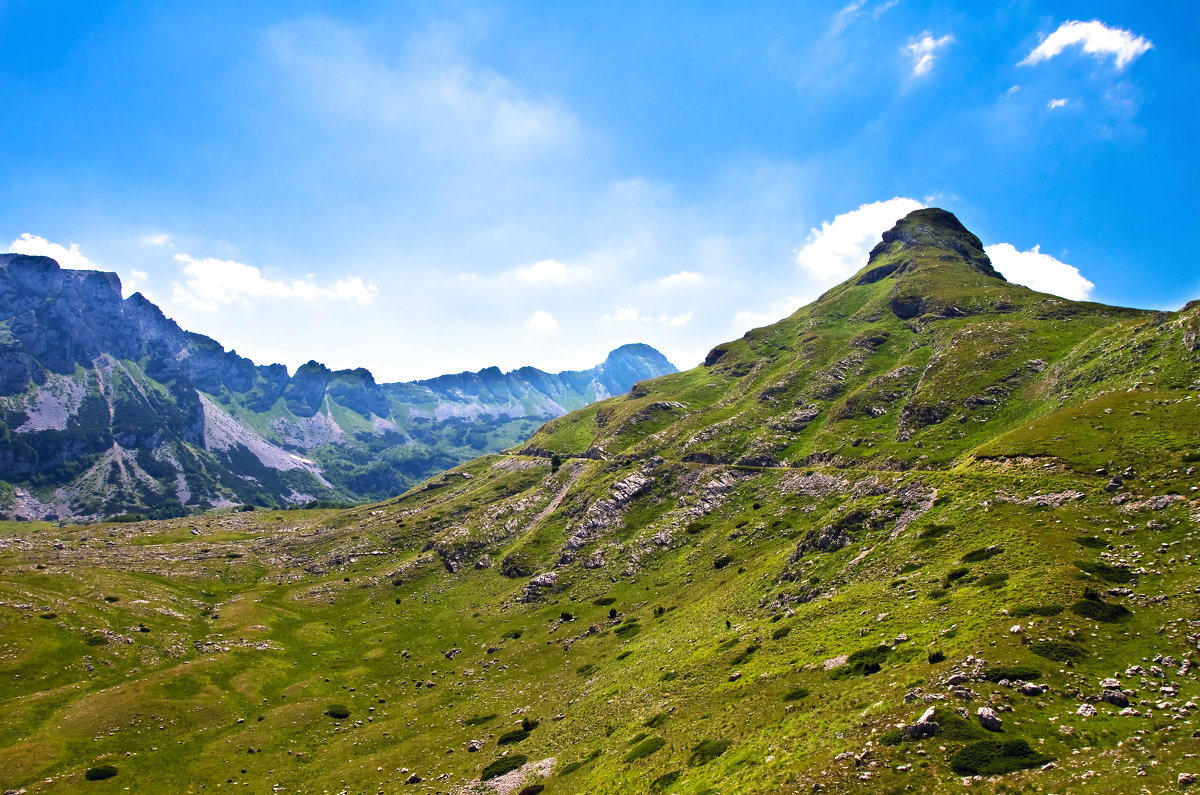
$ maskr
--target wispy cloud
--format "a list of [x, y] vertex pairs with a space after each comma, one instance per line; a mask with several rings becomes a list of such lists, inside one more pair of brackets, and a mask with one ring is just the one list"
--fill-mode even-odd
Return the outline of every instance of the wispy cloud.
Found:
[[689, 286], [696, 286], [705, 283], [706, 279], [701, 273], [684, 270], [658, 279], [656, 283], [661, 286], [668, 288], [675, 288]]
[[919, 76], [928, 73], [932, 67], [938, 50], [953, 42], [955, 38], [949, 34], [936, 38], [926, 30], [920, 36], [901, 48], [901, 52], [913, 60], [912, 76]]
[[691, 311], [675, 315], [661, 314], [655, 317], [642, 315], [632, 304], [618, 309], [613, 314], [604, 314], [603, 319], [609, 322], [637, 324], [652, 324], [667, 328], [671, 328], [683, 326], [690, 322], [695, 312]]
[[1087, 300], [1095, 285], [1081, 275], [1077, 268], [1040, 252], [1040, 246], [1035, 245], [1031, 250], [1022, 252], [1007, 242], [984, 247], [994, 266], [1010, 281], [1027, 286], [1037, 291], [1049, 293], [1073, 300]]
[[1032, 65], [1059, 55], [1067, 48], [1077, 46], [1084, 52], [1100, 60], [1110, 57], [1114, 58], [1116, 68], [1120, 71], [1154, 46], [1152, 42], [1127, 30], [1107, 26], [1098, 20], [1088, 21], [1067, 21], [1044, 39], [1019, 65]]
[[1047, 108], [1052, 110], [1066, 106], [1069, 102], [1069, 98], [1053, 98], [1047, 104]]
[[558, 329], [559, 325], [555, 318], [549, 312], [542, 310], [536, 310], [525, 324], [525, 328], [540, 332], [551, 332]]
[[578, 266], [570, 266], [548, 258], [526, 267], [513, 269], [509, 274], [520, 281], [528, 283], [555, 283], [560, 284], [588, 276], [588, 269]]
[[744, 310], [737, 312], [733, 319], [734, 326], [739, 330], [760, 327], [774, 323], [791, 315], [798, 309], [812, 301], [812, 297], [806, 296], [788, 296], [771, 303], [765, 310]]
[[911, 198], [896, 197], [889, 200], [865, 204], [854, 210], [837, 216], [831, 221], [823, 222], [821, 228], [811, 230], [803, 246], [795, 251], [795, 261], [800, 268], [823, 283], [831, 283], [848, 277], [866, 264], [870, 250], [879, 242], [881, 234], [892, 227], [896, 221], [914, 210], [923, 208], [923, 203]]
[[71, 243], [68, 248], [50, 241], [45, 238], [28, 233], [23, 233], [20, 237], [12, 242], [9, 247], [10, 252], [34, 256], [45, 256], [55, 259], [61, 267], [69, 269], [86, 270], [105, 270], [82, 254], [77, 244]]
[[372, 301], [378, 289], [373, 285], [365, 283], [360, 277], [351, 277], [339, 280], [330, 286], [320, 286], [309, 278], [286, 281], [270, 279], [264, 276], [258, 268], [235, 261], [210, 258], [196, 259], [186, 254], [178, 254], [173, 258], [182, 264], [185, 281], [174, 285], [172, 300], [193, 310], [204, 311], [216, 311], [220, 306], [234, 304], [249, 306], [251, 298], [299, 299], [310, 302], [320, 299], [330, 299], [365, 304]]

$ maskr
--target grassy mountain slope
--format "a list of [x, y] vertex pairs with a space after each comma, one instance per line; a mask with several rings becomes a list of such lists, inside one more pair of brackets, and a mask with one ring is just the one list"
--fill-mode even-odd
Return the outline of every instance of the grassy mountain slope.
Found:
[[[346, 511], [272, 511], [77, 528], [8, 524], [0, 537], [1, 766], [6, 784], [34, 791], [198, 791], [224, 785], [292, 792], [391, 791], [700, 792], [1173, 791], [1181, 774], [1200, 773], [1194, 754], [1195, 660], [1200, 639], [1197, 566], [1197, 309], [1166, 315], [1067, 302], [1008, 284], [993, 275], [974, 238], [946, 213], [918, 211], [889, 232], [866, 270], [783, 322], [716, 349], [702, 368], [658, 379], [547, 425], [521, 454], [482, 456], [387, 502]], [[85, 783], [84, 771], [110, 764], [114, 778]]]

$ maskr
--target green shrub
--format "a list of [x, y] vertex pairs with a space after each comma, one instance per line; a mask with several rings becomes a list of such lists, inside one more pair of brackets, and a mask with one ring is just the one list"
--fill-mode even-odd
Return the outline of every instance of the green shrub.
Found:
[[350, 716], [350, 712], [347, 707], [339, 704], [328, 704], [324, 714], [332, 718], [340, 720], [348, 718]]
[[951, 582], [960, 579], [968, 574], [970, 570], [964, 567], [962, 568], [956, 568], [950, 571], [946, 575], [946, 581]]
[[100, 635], [94, 635], [85, 639], [86, 645], [95, 647], [107, 645], [109, 643], [108, 639]]
[[120, 514], [107, 516], [104, 521], [108, 523], [127, 523], [138, 522], [146, 520], [146, 516], [139, 513], [124, 513]]
[[961, 562], [966, 563], [970, 563], [983, 561], [1000, 554], [1004, 551], [1002, 547], [996, 546], [982, 548], [969, 552], [962, 557]]
[[670, 718], [670, 713], [664, 711], [656, 714], [643, 723], [643, 726], [647, 728], [656, 728], [664, 724]]
[[681, 776], [681, 771], [675, 770], [662, 775], [652, 781], [650, 786], [651, 790], [656, 792], [664, 790], [673, 785]]
[[41, 613], [39, 618], [51, 620], [57, 618], [57, 614], [53, 612]]
[[540, 725], [540, 721], [527, 717], [523, 717], [521, 725], [522, 729], [526, 731], [531, 731], [535, 729]]
[[1010, 575], [1005, 572], [994, 572], [980, 578], [976, 584], [982, 587], [998, 587], [1002, 585], [1009, 579]]
[[1027, 605], [1014, 608], [1010, 613], [1011, 617], [1022, 618], [1032, 616], [1044, 616], [1046, 617], [1059, 615], [1063, 612], [1064, 608], [1058, 605]]
[[998, 682], [1005, 679], [1012, 681], [1017, 680], [1030, 681], [1038, 678], [1042, 675], [1039, 670], [1028, 666], [1013, 665], [1011, 666], [990, 666], [984, 669], [982, 675], [985, 680], [993, 682]]
[[113, 595], [108, 595], [104, 597], [104, 601], [108, 603], [115, 603], [119, 601], [120, 597]]
[[645, 758], [659, 750], [666, 744], [665, 739], [660, 737], [649, 737], [638, 742], [626, 755], [624, 759], [625, 763], [630, 763]]
[[498, 758], [486, 766], [481, 772], [480, 777], [481, 781], [486, 781], [503, 775], [519, 768], [529, 760], [527, 756], [519, 754], [509, 755]]
[[935, 523], [920, 532], [918, 536], [918, 539], [930, 541], [945, 536], [953, 529], [952, 525]]
[[895, 746], [901, 744], [904, 739], [904, 733], [902, 729], [897, 728], [893, 728], [884, 732], [879, 738], [879, 742], [886, 746]]
[[470, 717], [463, 721], [463, 726], [474, 726], [486, 724], [496, 718], [498, 715], [494, 714], [488, 714]]
[[940, 730], [937, 736], [940, 742], [964, 742], [982, 738], [987, 734], [979, 725], [959, 715], [950, 707], [937, 707], [932, 720], [939, 724]]
[[852, 676], [865, 676], [878, 672], [893, 650], [887, 646], [877, 646], [859, 650], [849, 655], [845, 664], [830, 671], [830, 676], [835, 679], [840, 679]]
[[102, 766], [93, 767], [86, 770], [84, 776], [86, 780], [91, 781], [104, 780], [116, 776], [118, 771], [116, 767], [112, 765], [100, 765]]
[[1035, 753], [1025, 740], [998, 741], [994, 740], [981, 740], [963, 748], [951, 757], [951, 769], [959, 776], [980, 775], [1000, 775], [1045, 764], [1051, 761], [1051, 757]]
[[1094, 536], [1081, 536], [1075, 538], [1074, 541], [1078, 544], [1085, 547], [1095, 549], [1107, 549], [1108, 543], [1102, 539]]
[[497, 740], [497, 745], [500, 746], [518, 743], [529, 737], [530, 732], [524, 729], [515, 729], [501, 735]]
[[1085, 650], [1077, 644], [1065, 641], [1046, 640], [1044, 641], [1034, 641], [1030, 643], [1029, 648], [1035, 654], [1057, 662], [1078, 662], [1087, 656]]
[[678, 678], [678, 671], [668, 671], [663, 673], [660, 677], [660, 681], [665, 682], [673, 681]]
[[614, 604], [616, 600], [615, 597], [607, 596], [596, 599], [592, 602], [596, 606], [605, 607]]
[[594, 663], [588, 663], [582, 666], [581, 666], [576, 669], [577, 673], [581, 675], [588, 675], [598, 669]]
[[535, 783], [526, 786], [519, 791], [517, 795], [540, 795], [545, 789], [545, 785], [539, 783]]
[[689, 534], [698, 534], [710, 526], [707, 522], [697, 520], [688, 524], [685, 529], [685, 532]]
[[930, 664], [936, 664], [946, 660], [945, 654], [940, 650], [934, 650], [928, 654], [927, 659]]
[[631, 621], [623, 624], [615, 628], [614, 631], [617, 635], [624, 637], [631, 637], [637, 634], [641, 631], [641, 625], [634, 619]]
[[714, 559], [713, 565], [715, 570], [720, 570], [735, 562], [731, 555], [721, 555]]
[[1121, 621], [1132, 615], [1131, 611], [1121, 605], [1109, 603], [1098, 600], [1083, 599], [1075, 602], [1070, 609], [1079, 616], [1100, 622], [1112, 623]]
[[810, 692], [808, 688], [802, 686], [798, 686], [784, 694], [783, 699], [785, 701], [793, 701], [802, 699], [809, 695]]
[[1118, 584], [1128, 584], [1133, 578], [1132, 573], [1128, 570], [1097, 561], [1090, 561], [1076, 560], [1073, 565], [1084, 571], [1105, 581]]
[[632, 650], [628, 650], [616, 656], [616, 660], [620, 661], [625, 659], [630, 656], [633, 652]]
[[694, 766], [705, 765], [725, 753], [731, 745], [731, 741], [724, 739], [718, 740], [704, 740], [694, 747], [689, 758], [689, 765]]
[[791, 627], [780, 627], [775, 630], [772, 634], [772, 639], [777, 640], [781, 639], [786, 636], [791, 632]]
[[559, 770], [558, 775], [563, 776], [569, 775], [582, 767], [583, 763], [577, 760], [569, 763], [565, 765]]
[[575, 616], [571, 612], [567, 611], [560, 611], [560, 620], [564, 622], [569, 622], [575, 620]]
[[506, 639], [518, 639], [523, 635], [522, 630], [518, 629], [513, 629], [501, 636]]
[[740, 665], [744, 663], [756, 652], [761, 648], [759, 645], [751, 645], [731, 659], [731, 665]]

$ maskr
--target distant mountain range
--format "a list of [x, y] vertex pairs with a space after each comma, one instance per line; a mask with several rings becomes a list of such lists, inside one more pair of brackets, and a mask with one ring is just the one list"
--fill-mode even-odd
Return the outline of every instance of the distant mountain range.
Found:
[[292, 374], [282, 364], [258, 365], [205, 336], [185, 331], [140, 293], [123, 300], [116, 273], [64, 270], [51, 258], [5, 253], [0, 264], [0, 515], [22, 518], [102, 516], [134, 511], [159, 518], [216, 506], [247, 503], [265, 505], [384, 498], [473, 457], [521, 443], [545, 421], [602, 399], [627, 392], [636, 382], [677, 371], [657, 349], [641, 344], [621, 346], [593, 369], [550, 374], [529, 366], [505, 374], [494, 367], [413, 382], [378, 384], [366, 368], [334, 371], [312, 360]]

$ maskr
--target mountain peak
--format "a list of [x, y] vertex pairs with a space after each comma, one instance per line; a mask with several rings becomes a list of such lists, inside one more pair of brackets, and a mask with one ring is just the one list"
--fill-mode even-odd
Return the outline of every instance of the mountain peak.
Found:
[[935, 256], [938, 261], [961, 259], [983, 274], [1004, 281], [1004, 277], [994, 269], [981, 241], [962, 224], [954, 214], [940, 208], [925, 208], [910, 213], [897, 221], [891, 229], [883, 233], [882, 240], [870, 253], [867, 272], [859, 278], [858, 283], [870, 283], [890, 275], [913, 269], [918, 265], [913, 257], [899, 256], [913, 248], [940, 249], [944, 252]]

